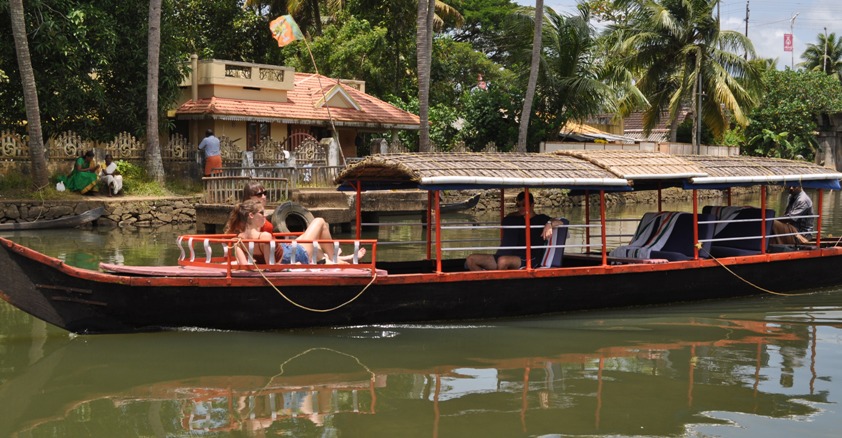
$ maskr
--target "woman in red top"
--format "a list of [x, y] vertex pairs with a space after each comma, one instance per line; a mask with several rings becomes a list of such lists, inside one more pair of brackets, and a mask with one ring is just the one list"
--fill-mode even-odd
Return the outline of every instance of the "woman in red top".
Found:
[[[229, 224], [242, 230], [237, 236], [242, 239], [267, 241], [255, 246], [253, 253], [256, 264], [265, 263], [267, 259], [266, 255], [270, 250], [269, 242], [274, 239], [272, 234], [261, 229], [262, 225], [265, 221], [265, 207], [262, 201], [251, 199], [239, 204], [233, 211]], [[316, 263], [320, 258], [312, 241], [333, 241], [326, 222], [321, 218], [315, 218], [305, 231], [295, 239], [304, 241], [295, 246], [280, 241], [275, 250], [275, 259], [282, 264], [290, 264], [292, 251], [296, 251], [296, 261], [303, 264]], [[334, 261], [334, 249], [332, 244], [328, 244], [321, 248], [326, 261]], [[247, 258], [242, 248], [238, 246], [236, 252], [238, 263], [242, 265], [247, 264]], [[339, 263], [346, 263], [354, 256], [344, 256], [336, 258]], [[362, 258], [365, 254], [365, 248], [360, 248], [357, 257]]]

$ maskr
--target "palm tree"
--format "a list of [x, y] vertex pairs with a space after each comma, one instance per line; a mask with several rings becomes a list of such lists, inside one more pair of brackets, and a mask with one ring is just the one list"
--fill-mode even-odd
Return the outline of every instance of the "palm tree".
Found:
[[[662, 113], [668, 114], [671, 130], [671, 141], [675, 141], [680, 111], [685, 106], [691, 105], [694, 109], [698, 108], [698, 87], [700, 81], [702, 90], [701, 119], [718, 137], [726, 129], [728, 114], [737, 123], [744, 126], [748, 123], [746, 112], [754, 103], [754, 89], [761, 80], [755, 66], [744, 58], [744, 52], [751, 58], [755, 57], [753, 46], [748, 38], [738, 32], [719, 29], [713, 11], [717, 1], [705, 0], [643, 0], [638, 3], [631, 3], [631, 14], [627, 27], [611, 29], [624, 33], [620, 49], [625, 65], [636, 74], [638, 87], [651, 105], [644, 111], [644, 129], [648, 131], [658, 124]], [[620, 0], [627, 3], [635, 0]]]
[[419, 111], [420, 126], [419, 133], [419, 152], [429, 152], [432, 148], [429, 130], [429, 100], [432, 59], [432, 41], [436, 20], [442, 22], [435, 12], [438, 7], [444, 13], [455, 17], [458, 25], [462, 20], [461, 15], [450, 6], [437, 0], [419, 0], [417, 17], [416, 42], [418, 85]]
[[41, 124], [39, 104], [33, 68], [32, 67], [26, 31], [26, 27], [22, 0], [10, 0], [9, 5], [11, 22], [17, 57], [22, 83], [27, 120], [27, 128], [29, 135], [29, 150], [33, 180], [33, 188], [39, 190], [47, 186], [49, 182]]
[[842, 81], [842, 38], [837, 38], [834, 32], [829, 34], [817, 34], [817, 44], [807, 44], [807, 48], [801, 56], [805, 61], [799, 65], [810, 71], [823, 71], [829, 75], [835, 73]]
[[419, 134], [419, 152], [428, 152], [432, 149], [430, 141], [429, 128], [429, 99], [430, 83], [432, 48], [433, 20], [435, 0], [419, 0], [418, 7], [416, 38], [417, 49], [417, 55], [419, 110], [420, 127]]
[[533, 99], [535, 94], [541, 56], [543, 15], [544, 9], [543, 0], [536, 0], [534, 23], [534, 29], [532, 47], [530, 71], [523, 107], [521, 114], [516, 152], [526, 152], [526, 145], [529, 122], [532, 110]]
[[160, 183], [165, 182], [165, 175], [162, 160], [158, 126], [158, 96], [161, 34], [160, 33], [162, 0], [149, 0], [148, 35], [147, 96], [147, 112], [146, 135], [147, 144], [146, 155], [146, 169], [150, 178]]

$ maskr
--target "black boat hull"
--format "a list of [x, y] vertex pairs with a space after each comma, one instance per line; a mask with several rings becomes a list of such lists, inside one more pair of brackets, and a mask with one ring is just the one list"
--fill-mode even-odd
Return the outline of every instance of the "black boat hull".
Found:
[[[258, 331], [305, 327], [490, 319], [607, 308], [649, 305], [763, 294], [763, 288], [782, 293], [842, 285], [842, 251], [824, 249], [829, 254], [773, 259], [769, 256], [758, 256], [755, 263], [731, 264], [728, 270], [709, 261], [654, 265], [630, 270], [619, 267], [603, 267], [524, 271], [513, 272], [507, 276], [458, 273], [383, 276], [372, 280], [368, 277], [350, 279], [318, 278], [306, 280], [275, 281], [276, 289], [260, 278], [222, 278], [211, 280], [200, 278], [131, 277], [83, 270], [66, 266], [61, 262], [4, 240], [0, 254], [0, 267], [7, 278], [0, 286], [1, 296], [13, 305], [45, 321], [75, 333], [108, 333], [153, 331], [187, 327], [227, 330]], [[347, 302], [336, 310], [320, 312], [312, 309], [330, 309]]]

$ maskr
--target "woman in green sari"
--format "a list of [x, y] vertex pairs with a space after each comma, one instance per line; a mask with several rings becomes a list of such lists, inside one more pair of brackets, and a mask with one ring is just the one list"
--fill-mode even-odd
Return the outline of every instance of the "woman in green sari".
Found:
[[82, 156], [78, 157], [75, 161], [74, 168], [68, 176], [65, 184], [67, 189], [71, 191], [79, 191], [82, 195], [91, 191], [96, 192], [96, 188], [98, 180], [98, 167], [94, 159], [94, 151], [88, 151]]

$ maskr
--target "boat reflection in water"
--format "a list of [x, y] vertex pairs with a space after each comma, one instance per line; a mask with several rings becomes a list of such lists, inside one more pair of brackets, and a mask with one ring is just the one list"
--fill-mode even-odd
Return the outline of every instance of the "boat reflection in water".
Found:
[[[279, 333], [186, 332], [59, 339], [51, 336], [45, 344], [7, 343], [8, 348], [43, 349], [43, 356], [26, 366], [5, 366], [0, 372], [0, 436], [168, 436], [243, 434], [247, 436], [511, 436], [557, 434], [610, 435], [684, 435], [700, 428], [727, 425], [736, 416], [777, 420], [809, 425], [817, 435], [835, 434], [832, 424], [842, 377], [842, 353], [838, 347], [842, 322], [842, 307], [804, 308], [833, 295], [820, 293], [804, 297], [756, 299], [639, 311], [632, 317], [617, 313], [569, 315], [562, 319], [533, 319], [501, 322], [482, 326], [378, 326]], [[767, 302], [765, 311], [748, 310]]]

